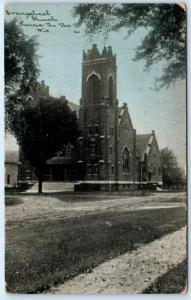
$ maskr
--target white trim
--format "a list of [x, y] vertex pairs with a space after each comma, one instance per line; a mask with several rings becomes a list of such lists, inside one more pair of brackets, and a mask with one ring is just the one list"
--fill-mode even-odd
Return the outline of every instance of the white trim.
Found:
[[113, 81], [115, 81], [113, 74], [110, 73], [108, 76], [108, 80], [109, 82], [109, 78], [112, 77]]
[[150, 146], [148, 145], [152, 145], [153, 140], [153, 136], [151, 135], [148, 142], [146, 149], [145, 153], [146, 151], [146, 154], [148, 154], [150, 150]]
[[99, 160], [99, 163], [103, 163], [104, 165], [104, 160]]
[[121, 181], [105, 180], [99, 180], [101, 181], [95, 180], [85, 180], [83, 181], [79, 181], [75, 184], [81, 184], [85, 183], [90, 184], [141, 184], [145, 185], [149, 183], [160, 184], [161, 186], [162, 182], [150, 181], [151, 182], [147, 181], [146, 182], [136, 181]]
[[92, 75], [93, 75], [97, 76], [99, 80], [101, 80], [101, 76], [93, 70], [87, 77], [86, 80], [87, 83], [89, 79]]
[[122, 148], [121, 153], [122, 156], [125, 149], [126, 147], [129, 153], [130, 159], [131, 157], [131, 153], [128, 146], [126, 145], [125, 144]]
[[15, 161], [7, 160], [6, 159], [5, 164], [9, 163], [10, 164], [22, 164], [18, 161]]
[[159, 182], [155, 181], [149, 181], [148, 183], [154, 184], [158, 184], [162, 185], [164, 183], [160, 181]]
[[29, 95], [26, 100], [26, 102], [31, 100], [32, 102], [34, 100], [32, 96], [30, 95]]
[[100, 58], [98, 59], [86, 60], [82, 62], [84, 64], [96, 61], [107, 61], [107, 58]]

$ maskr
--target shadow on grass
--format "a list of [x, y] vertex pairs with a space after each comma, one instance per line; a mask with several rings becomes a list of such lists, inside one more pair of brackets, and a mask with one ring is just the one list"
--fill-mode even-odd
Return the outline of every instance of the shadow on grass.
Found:
[[17, 205], [23, 203], [23, 201], [21, 197], [13, 196], [6, 196], [5, 199], [5, 205], [8, 206], [12, 206]]
[[128, 191], [110, 192], [106, 191], [102, 192], [97, 192], [96, 190], [96, 193], [91, 192], [78, 192], [70, 193], [69, 197], [67, 198], [68, 195], [65, 193], [55, 194], [55, 196], [58, 200], [66, 202], [84, 202], [97, 201], [99, 200], [103, 202], [113, 198], [122, 197], [130, 198], [135, 197], [140, 197], [150, 196], [154, 194], [152, 192], [144, 193], [144, 194], [140, 191]]
[[166, 294], [170, 293], [172, 294], [176, 293], [176, 294], [184, 292], [186, 288], [187, 284], [187, 271], [188, 273], [187, 266], [187, 260], [184, 260], [183, 262], [179, 264], [168, 272], [162, 276], [157, 279], [153, 284], [143, 291], [144, 294], [157, 294], [161, 293]]
[[182, 227], [185, 223], [185, 210], [182, 208], [171, 208], [169, 209], [145, 210], [130, 212], [115, 212], [76, 218], [72, 218], [67, 220], [62, 219], [53, 221], [46, 220], [43, 224], [36, 223], [32, 226], [25, 223], [20, 226], [7, 228], [6, 235], [6, 275], [7, 291], [14, 293], [39, 293], [48, 288], [57, 284], [62, 283], [78, 274], [85, 272], [91, 272], [94, 267], [107, 260], [113, 258], [126, 252], [137, 249], [138, 245], [144, 244], [150, 242]]

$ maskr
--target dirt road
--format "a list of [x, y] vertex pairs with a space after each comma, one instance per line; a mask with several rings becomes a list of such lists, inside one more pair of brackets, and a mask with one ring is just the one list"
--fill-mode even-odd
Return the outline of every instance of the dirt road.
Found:
[[44, 196], [35, 195], [9, 196], [6, 197], [7, 202], [13, 201], [19, 203], [16, 205], [10, 205], [6, 207], [6, 219], [7, 225], [19, 221], [24, 222], [25, 220], [34, 222], [36, 220], [39, 222], [47, 219], [52, 220], [69, 218], [77, 216], [89, 215], [107, 212], [111, 212], [132, 211], [137, 210], [162, 208], [173, 207], [185, 207], [186, 195], [185, 193], [161, 193], [151, 194], [144, 196], [119, 196], [115, 195], [113, 196], [105, 194], [78, 194], [67, 195], [63, 194], [64, 195]]

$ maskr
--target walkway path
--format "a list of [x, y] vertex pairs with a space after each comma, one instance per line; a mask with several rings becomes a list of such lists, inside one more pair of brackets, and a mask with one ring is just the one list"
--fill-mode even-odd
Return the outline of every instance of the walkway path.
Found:
[[[45, 182], [47, 181], [43, 182], [43, 192], [46, 193], [63, 192], [69, 192], [74, 191], [74, 183], [72, 182]], [[36, 182], [33, 186], [26, 191], [24, 192], [27, 193], [37, 193], [38, 191], [38, 182]]]
[[152, 283], [160, 276], [164, 274], [186, 258], [186, 229], [185, 227], [177, 231], [153, 242], [140, 247], [136, 251], [130, 252], [111, 260], [101, 264], [94, 269], [92, 273], [84, 274], [79, 275], [63, 284], [52, 288], [46, 293], [61, 294], [80, 294], [85, 293], [90, 294], [105, 293], [103, 294], [118, 293], [140, 293]]

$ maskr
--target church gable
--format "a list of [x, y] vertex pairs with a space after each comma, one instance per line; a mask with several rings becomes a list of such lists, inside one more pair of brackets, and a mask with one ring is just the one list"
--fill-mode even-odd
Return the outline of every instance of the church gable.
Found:
[[134, 174], [134, 160], [135, 138], [135, 132], [133, 128], [131, 120], [126, 103], [124, 103], [122, 107], [119, 108], [118, 113], [118, 128], [119, 144], [118, 148], [119, 168], [119, 179], [123, 181], [132, 181], [133, 177], [134, 177], [133, 172]]
[[127, 147], [131, 153], [132, 151], [133, 153], [135, 144], [134, 137], [135, 131], [134, 131], [132, 123], [126, 103], [124, 103], [122, 107], [119, 110], [119, 117], [118, 126], [119, 138], [121, 147], [127, 146]]
[[139, 180], [147, 180], [150, 182], [157, 182], [161, 181], [161, 167], [160, 152], [157, 141], [154, 131], [150, 134], [136, 135], [136, 155], [141, 164], [141, 169], [142, 169], [141, 173], [143, 174], [143, 178]]
[[127, 105], [125, 102], [122, 107], [119, 107], [118, 112], [119, 116], [118, 121], [119, 129], [124, 130], [132, 130], [133, 128], [132, 122], [130, 116]]
[[152, 138], [152, 142], [150, 146], [150, 148], [148, 154], [150, 156], [154, 154], [159, 155], [160, 157], [160, 153], [156, 137], [153, 131]]
[[153, 177], [156, 177], [161, 176], [161, 164], [160, 153], [157, 141], [154, 133], [153, 132], [153, 137], [148, 154], [148, 167], [149, 169], [152, 173]]

